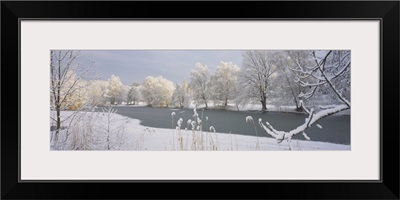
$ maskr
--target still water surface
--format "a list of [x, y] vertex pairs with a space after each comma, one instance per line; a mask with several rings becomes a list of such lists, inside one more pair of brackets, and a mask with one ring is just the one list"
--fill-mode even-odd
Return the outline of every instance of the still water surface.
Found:
[[[245, 122], [246, 116], [252, 116], [256, 124], [257, 131], [259, 136], [271, 137], [265, 133], [258, 124], [258, 119], [262, 118], [263, 122], [268, 121], [276, 130], [290, 131], [303, 123], [307, 115], [301, 114], [287, 113], [269, 112], [263, 113], [255, 111], [236, 111], [214, 110], [206, 110], [198, 109], [197, 111], [201, 119], [203, 114], [203, 130], [208, 130], [210, 126], [214, 126], [217, 132], [247, 135], [251, 135], [255, 136], [254, 126]], [[174, 118], [174, 128], [178, 119], [182, 118], [184, 122], [182, 126], [186, 127], [188, 119], [193, 119], [193, 109], [187, 109], [156, 108], [148, 107], [116, 106], [115, 109], [117, 109], [117, 113], [131, 118], [138, 119], [141, 121], [140, 125], [158, 128], [171, 128], [172, 122], [171, 113], [175, 111], [176, 115]], [[312, 141], [319, 141], [342, 144], [350, 144], [350, 115], [346, 115], [342, 116], [330, 116], [319, 121], [319, 123], [322, 127], [322, 130], [315, 125], [308, 129], [306, 132]], [[294, 139], [305, 140], [302, 135], [297, 135], [292, 138]], [[205, 119], [207, 115], [208, 120]]]

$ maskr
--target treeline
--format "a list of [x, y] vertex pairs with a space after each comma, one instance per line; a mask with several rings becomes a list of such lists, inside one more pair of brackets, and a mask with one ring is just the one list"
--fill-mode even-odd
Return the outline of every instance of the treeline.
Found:
[[[325, 58], [326, 67], [325, 71], [331, 74], [341, 73], [341, 76], [332, 80], [335, 88], [346, 98], [350, 100], [350, 66], [344, 71], [334, 71], [339, 69], [350, 60], [350, 51], [333, 51], [326, 57], [326, 51], [307, 51], [303, 50], [287, 51], [260, 51], [245, 51], [240, 67], [234, 63], [221, 61], [212, 73], [205, 64], [196, 63], [191, 71], [189, 83], [185, 79], [180, 83], [175, 83], [161, 76], [148, 76], [140, 83], [133, 83], [129, 85], [124, 85], [118, 76], [113, 75], [107, 80], [86, 79], [74, 69], [65, 71], [66, 80], [63, 81], [58, 98], [54, 90], [58, 86], [52, 84], [51, 97], [53, 106], [60, 106], [65, 109], [74, 110], [86, 105], [114, 105], [119, 104], [136, 105], [141, 102], [154, 107], [186, 107], [192, 102], [199, 106], [209, 107], [210, 103], [220, 106], [254, 104], [260, 104], [263, 112], [267, 110], [266, 104], [281, 105], [292, 105], [300, 109], [299, 101], [314, 103], [324, 101], [320, 104], [339, 103], [336, 98], [330, 98], [336, 94], [325, 84], [321, 84], [322, 80], [315, 81], [314, 73], [298, 70], [308, 68], [312, 69], [321, 58]], [[60, 103], [59, 98], [65, 99]]]

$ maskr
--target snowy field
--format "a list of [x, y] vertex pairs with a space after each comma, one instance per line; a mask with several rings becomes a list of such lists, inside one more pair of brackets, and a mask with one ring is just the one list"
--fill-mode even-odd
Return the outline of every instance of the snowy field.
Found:
[[[140, 125], [140, 121], [136, 119], [132, 119], [112, 112], [83, 112], [71, 117], [74, 112], [70, 111], [62, 111], [60, 116], [68, 121], [74, 119], [68, 128], [63, 128], [60, 133], [58, 143], [51, 142], [51, 150], [132, 150], [155, 151], [166, 150], [170, 151], [177, 150], [202, 150], [209, 151], [213, 150], [230, 151], [230, 150], [239, 151], [274, 150], [289, 150], [288, 143], [285, 141], [278, 145], [275, 139], [264, 137], [258, 137], [232, 134], [213, 132], [207, 132], [189, 129], [185, 129], [187, 122], [182, 122], [182, 129], [165, 129], [148, 127]], [[350, 150], [350, 145], [333, 144], [331, 143], [296, 140], [292, 140], [292, 150]], [[174, 123], [176, 127], [178, 119], [177, 118]], [[51, 115], [56, 114], [52, 110]], [[267, 134], [263, 131], [261, 134]], [[52, 135], [55, 131], [51, 131]]]

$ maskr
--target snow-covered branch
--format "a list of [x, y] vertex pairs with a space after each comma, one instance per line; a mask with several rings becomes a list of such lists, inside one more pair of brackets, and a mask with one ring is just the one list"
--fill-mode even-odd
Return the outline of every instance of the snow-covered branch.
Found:
[[[290, 139], [295, 135], [299, 134], [300, 133], [305, 134], [304, 132], [309, 128], [320, 120], [324, 118], [344, 110], [350, 109], [350, 107], [346, 105], [340, 105], [335, 107], [320, 111], [314, 114], [314, 111], [312, 110], [309, 111], [309, 117], [305, 119], [305, 122], [301, 125], [294, 129], [288, 132], [276, 130], [267, 121], [264, 126], [261, 118], [259, 119], [259, 123], [260, 125], [266, 133], [270, 135], [276, 139], [278, 143], [279, 143], [286, 139]], [[307, 138], [309, 139], [307, 135], [306, 140]]]
[[[295, 75], [294, 82], [298, 83], [302, 87], [307, 88], [308, 91], [301, 91], [297, 98], [308, 99], [315, 95], [319, 89], [324, 88], [326, 93], [326, 88], [330, 89], [331, 93], [333, 92], [334, 96], [344, 104], [335, 106], [325, 107], [318, 106], [321, 110], [315, 113], [313, 108], [307, 109], [302, 100], [299, 101], [299, 105], [308, 115], [303, 124], [288, 132], [284, 131], [276, 130], [272, 125], [267, 122], [263, 123], [260, 117], [259, 124], [266, 133], [276, 139], [278, 143], [286, 140], [290, 143], [292, 137], [300, 133], [308, 140], [310, 140], [305, 131], [316, 123], [319, 128], [323, 128], [316, 122], [324, 118], [345, 110], [350, 109], [351, 103], [340, 92], [349, 87], [349, 81], [344, 78], [349, 78], [351, 61], [350, 60], [350, 52], [344, 51], [320, 51], [318, 57], [315, 50], [311, 53], [312, 59], [304, 59], [305, 58], [304, 52], [296, 51], [288, 51], [289, 58], [294, 62], [294, 66], [289, 66], [289, 68]], [[300, 62], [300, 58], [303, 58], [304, 62]]]
[[330, 87], [341, 101], [345, 103], [346, 105], [350, 107], [350, 102], [346, 99], [340, 93], [335, 87], [331, 80], [337, 77], [344, 72], [345, 69], [350, 66], [350, 62], [343, 67], [343, 68], [338, 71], [340, 72], [336, 75], [332, 77], [328, 77], [328, 76], [324, 70], [324, 66], [326, 62], [326, 60], [331, 51], [329, 51], [329, 52], [320, 63], [318, 61], [315, 55], [315, 51], [313, 54], [315, 61], [321, 74], [329, 85]]

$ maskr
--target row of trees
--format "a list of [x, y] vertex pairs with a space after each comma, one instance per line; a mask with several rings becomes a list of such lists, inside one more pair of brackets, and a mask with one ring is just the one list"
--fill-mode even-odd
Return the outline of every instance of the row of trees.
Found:
[[[350, 51], [339, 50], [337, 51], [311, 51], [299, 50], [297, 51], [246, 51], [243, 55], [243, 60], [241, 69], [232, 63], [228, 62], [221, 62], [217, 68], [215, 73], [211, 75], [207, 67], [198, 63], [191, 72], [191, 77], [189, 87], [192, 99], [198, 103], [207, 105], [208, 101], [222, 102], [225, 107], [230, 101], [237, 105], [251, 103], [261, 104], [262, 111], [267, 111], [267, 103], [278, 104], [288, 104], [296, 106], [296, 110], [303, 110], [300, 104], [300, 100], [304, 102], [313, 98], [319, 101], [326, 101], [318, 103], [326, 104], [327, 102], [333, 104], [342, 102], [336, 98], [336, 94], [329, 85], [325, 84], [327, 82], [320, 78], [317, 82], [312, 83], [321, 73], [315, 70], [315, 59], [320, 59], [324, 57], [327, 67], [326, 71], [333, 77], [332, 84], [343, 95], [350, 100], [350, 66], [343, 69], [343, 65], [350, 62]], [[315, 71], [308, 71], [313, 68]], [[335, 75], [340, 72], [340, 76]]]
[[[263, 124], [260, 118], [259, 124], [265, 131], [279, 142], [286, 140], [290, 143], [292, 136], [300, 133], [309, 139], [305, 132], [310, 127], [321, 119], [350, 108], [350, 72], [351, 60], [350, 51], [345, 50], [326, 51], [246, 51], [243, 55], [243, 60], [241, 68], [230, 62], [220, 62], [214, 74], [209, 71], [208, 67], [198, 62], [191, 71], [190, 81], [188, 85], [184, 79], [181, 84], [176, 84], [160, 76], [156, 77], [148, 76], [141, 84], [123, 85], [119, 77], [112, 75], [107, 81], [99, 80], [97, 75], [90, 77], [94, 64], [93, 60], [87, 67], [79, 67], [80, 51], [50, 51], [50, 92], [51, 106], [56, 112], [55, 117], [50, 117], [56, 124], [54, 135], [50, 138], [56, 143], [60, 132], [62, 123], [75, 117], [75, 113], [66, 119], [61, 119], [60, 114], [62, 110], [81, 110], [103, 104], [136, 104], [144, 100], [149, 106], [162, 106], [185, 107], [191, 100], [198, 104], [204, 104], [207, 109], [209, 101], [227, 106], [229, 101], [237, 104], [260, 103], [263, 111], [267, 110], [266, 103], [291, 102], [298, 110], [302, 110], [308, 114], [304, 124], [288, 132], [281, 131], [274, 129], [272, 125], [267, 122]], [[313, 108], [307, 108], [304, 103], [313, 98], [320, 101], [311, 107], [318, 107], [321, 111], [315, 112]], [[331, 104], [340, 104], [336, 105], [322, 106], [324, 99]], [[69, 135], [67, 129], [66, 134], [67, 140]]]
[[[323, 84], [317, 87], [310, 83], [313, 77], [304, 71], [308, 69], [314, 65], [314, 53], [318, 59], [318, 54], [324, 54], [324, 51], [246, 51], [243, 55], [243, 60], [241, 68], [231, 62], [220, 62], [213, 75], [207, 66], [200, 63], [196, 63], [190, 74], [190, 83], [183, 80], [181, 84], [174, 83], [161, 76], [155, 77], [149, 76], [141, 83], [134, 83], [130, 85], [124, 85], [118, 76], [113, 75], [107, 80], [87, 79], [87, 75], [93, 67], [92, 65], [82, 71], [77, 72], [77, 66], [73, 65], [80, 54], [74, 51], [58, 52], [52, 52], [51, 72], [52, 82], [51, 87], [52, 105], [61, 110], [68, 109], [75, 110], [88, 103], [97, 105], [112, 104], [137, 104], [145, 101], [149, 106], [161, 107], [159, 106], [185, 107], [193, 100], [197, 105], [203, 105], [208, 108], [210, 102], [226, 106], [230, 102], [237, 105], [251, 103], [257, 103], [261, 105], [263, 111], [267, 110], [266, 103], [279, 104], [284, 103], [294, 105], [300, 110], [299, 101], [304, 101], [314, 96], [322, 97], [330, 100], [334, 100], [335, 93]], [[334, 84], [346, 98], [350, 98], [350, 67], [341, 72], [343, 76], [333, 79]], [[344, 63], [350, 59], [350, 51], [332, 51], [326, 59], [327, 64]], [[332, 67], [328, 69], [334, 73], [340, 67]], [[306, 73], [302, 76], [298, 76], [301, 72]], [[65, 65], [65, 69], [61, 69], [63, 65]], [[60, 79], [58, 84], [56, 79]]]

